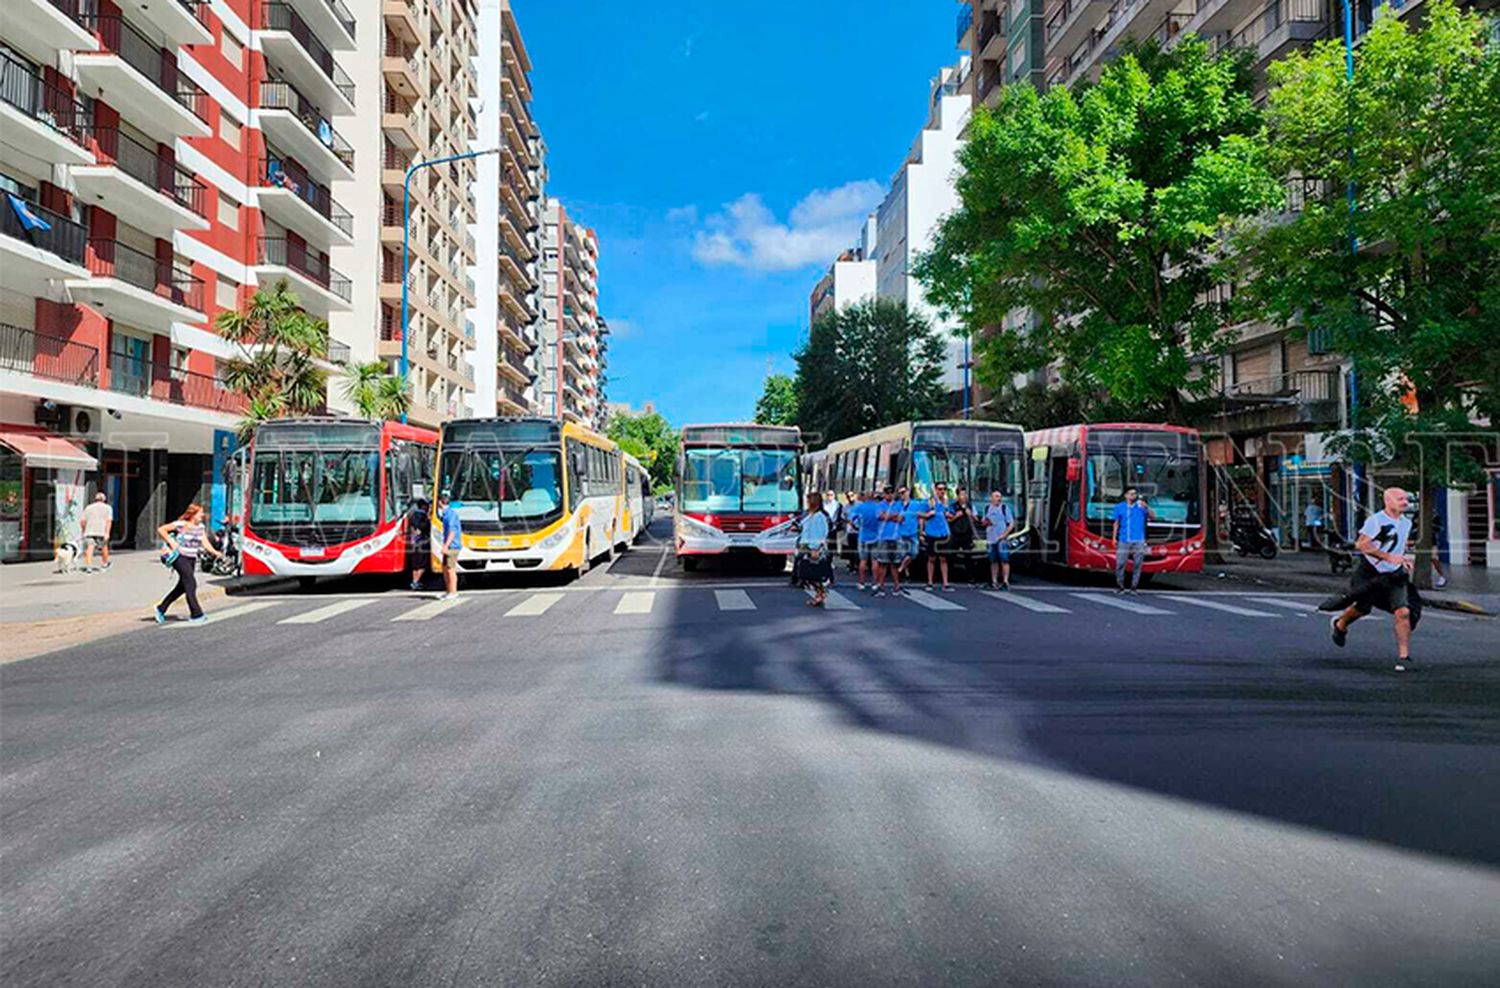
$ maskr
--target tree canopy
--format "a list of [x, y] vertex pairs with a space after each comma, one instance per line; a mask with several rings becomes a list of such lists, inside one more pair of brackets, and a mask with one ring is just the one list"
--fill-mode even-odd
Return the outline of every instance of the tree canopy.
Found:
[[650, 474], [653, 491], [659, 492], [673, 488], [675, 481], [676, 457], [678, 442], [678, 433], [661, 414], [653, 411], [639, 414], [616, 412], [611, 415], [606, 427], [606, 434], [626, 452], [638, 459]]
[[343, 397], [353, 405], [359, 417], [373, 419], [395, 419], [410, 408], [410, 391], [399, 375], [388, 373], [385, 362], [377, 360], [353, 365], [347, 368], [343, 383]]
[[[1225, 229], [1280, 199], [1283, 191], [1266, 163], [1261, 118], [1252, 100], [1254, 83], [1244, 54], [1210, 55], [1204, 42], [1189, 36], [1168, 52], [1152, 44], [1130, 48], [1103, 69], [1098, 84], [1051, 88], [1043, 95], [1027, 83], [1004, 87], [997, 107], [976, 109], [956, 184], [961, 206], [945, 218], [915, 269], [933, 303], [961, 317], [975, 337], [982, 384], [999, 389], [1015, 374], [1057, 361], [1070, 383], [1148, 413], [1180, 417], [1184, 393], [1205, 392], [1214, 382], [1194, 375], [1192, 358], [1220, 347], [1223, 309], [1205, 297], [1219, 279], [1214, 251]], [[1030, 309], [1025, 326], [1005, 325], [1008, 314]]]
[[317, 361], [327, 358], [328, 324], [304, 311], [298, 298], [284, 280], [257, 291], [243, 311], [227, 310], [217, 315], [214, 324], [220, 335], [237, 347], [237, 355], [226, 361], [223, 375], [228, 389], [248, 398], [248, 408], [239, 428], [246, 438], [260, 421], [292, 415], [306, 414], [325, 407], [327, 396], [327, 375]]
[[941, 335], [920, 315], [890, 300], [874, 299], [847, 306], [814, 322], [806, 343], [795, 355], [797, 370], [794, 388], [798, 423], [810, 445], [819, 445], [902, 420], [939, 417], [949, 402], [941, 380], [946, 347]]
[[774, 425], [794, 425], [797, 421], [797, 398], [795, 381], [793, 377], [783, 374], [769, 374], [765, 379], [762, 393], [755, 406], [754, 421], [761, 424]]

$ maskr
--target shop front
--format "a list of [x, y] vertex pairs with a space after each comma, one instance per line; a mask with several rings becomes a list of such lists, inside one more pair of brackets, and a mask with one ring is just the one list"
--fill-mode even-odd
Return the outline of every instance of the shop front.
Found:
[[82, 532], [80, 519], [89, 494], [97, 480], [98, 463], [95, 457], [76, 443], [39, 427], [15, 424], [0, 424], [0, 561], [7, 562], [50, 558], [59, 544], [69, 544], [81, 549]]

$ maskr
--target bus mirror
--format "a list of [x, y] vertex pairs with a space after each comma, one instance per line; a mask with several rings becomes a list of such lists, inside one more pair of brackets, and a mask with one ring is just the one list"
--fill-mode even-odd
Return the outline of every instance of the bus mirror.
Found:
[[1031, 459], [1034, 461], [1045, 461], [1049, 455], [1049, 448], [1045, 446], [1036, 446], [1031, 449]]
[[1076, 482], [1080, 480], [1082, 472], [1082, 468], [1081, 461], [1075, 458], [1071, 458], [1067, 461], [1066, 472], [1066, 478], [1068, 482]]

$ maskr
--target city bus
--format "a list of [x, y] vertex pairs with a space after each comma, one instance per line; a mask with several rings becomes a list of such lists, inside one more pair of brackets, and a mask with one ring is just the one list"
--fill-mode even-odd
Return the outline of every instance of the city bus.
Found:
[[457, 566], [465, 572], [563, 571], [582, 576], [599, 557], [610, 557], [628, 541], [622, 455], [616, 443], [584, 427], [547, 418], [468, 418], [451, 420], [442, 426], [438, 453], [437, 490], [448, 492], [463, 527]]
[[626, 528], [629, 542], [633, 542], [651, 523], [654, 505], [649, 486], [649, 475], [639, 460], [627, 453], [622, 453], [626, 519]]
[[1156, 516], [1147, 526], [1147, 557], [1142, 572], [1146, 576], [1162, 572], [1201, 572], [1204, 564], [1205, 520], [1205, 475], [1202, 445], [1197, 430], [1161, 424], [1113, 423], [1066, 426], [1032, 432], [1026, 437], [1030, 453], [1031, 523], [1038, 535], [1038, 559], [1043, 563], [1072, 569], [1114, 571], [1113, 511], [1128, 486], [1135, 486]]
[[258, 424], [246, 455], [247, 479], [242, 490], [241, 534], [242, 566], [247, 575], [296, 576], [306, 584], [321, 576], [403, 573], [407, 568], [407, 525], [412, 501], [428, 496], [437, 433], [396, 422], [327, 417], [275, 420]]
[[802, 451], [801, 432], [795, 427], [744, 424], [684, 425], [679, 440], [677, 491], [673, 510], [675, 551], [680, 566], [687, 571], [695, 570], [701, 558], [713, 556], [757, 556], [780, 569], [795, 550], [796, 533], [793, 525], [802, 507], [799, 464]]
[[[838, 441], [804, 459], [808, 485], [840, 494], [906, 486], [914, 499], [930, 498], [937, 483], [946, 483], [951, 499], [959, 487], [967, 488], [976, 511], [982, 512], [992, 491], [999, 490], [1016, 520], [1016, 530], [1006, 539], [1013, 553], [1029, 549], [1024, 430], [1018, 425], [967, 420], [930, 420], [898, 423]], [[977, 531], [974, 545], [954, 548], [954, 555], [976, 559], [985, 555], [984, 533]], [[845, 550], [852, 556], [852, 542]]]

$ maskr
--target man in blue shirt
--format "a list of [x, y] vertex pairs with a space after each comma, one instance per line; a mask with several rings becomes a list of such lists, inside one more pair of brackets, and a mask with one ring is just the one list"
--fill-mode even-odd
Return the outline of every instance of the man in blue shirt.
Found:
[[440, 548], [446, 592], [440, 599], [453, 600], [458, 598], [457, 586], [458, 582], [458, 560], [462, 533], [461, 522], [457, 511], [451, 503], [450, 493], [446, 489], [439, 494], [437, 503], [441, 530], [441, 541], [435, 541], [434, 545]]
[[927, 589], [933, 589], [934, 568], [940, 568], [944, 591], [951, 592], [952, 588], [949, 583], [948, 543], [951, 532], [947, 516], [949, 508], [946, 484], [940, 482], [935, 485], [934, 496], [926, 501], [925, 510], [921, 514], [923, 551], [927, 558]]
[[899, 568], [902, 576], [908, 576], [910, 564], [917, 554], [919, 537], [921, 528], [921, 507], [911, 501], [909, 491], [906, 487], [900, 487], [897, 493], [897, 505], [902, 514], [902, 520], [899, 533], [901, 557]]
[[1134, 566], [1130, 593], [1136, 594], [1147, 552], [1146, 529], [1148, 520], [1153, 520], [1155, 516], [1145, 499], [1139, 498], [1137, 490], [1133, 485], [1124, 490], [1125, 500], [1115, 506], [1113, 514], [1113, 538], [1117, 545], [1115, 573], [1118, 593], [1126, 593], [1125, 576], [1127, 561], [1133, 560]]
[[1002, 491], [992, 491], [989, 504], [979, 521], [985, 532], [990, 570], [990, 590], [1010, 591], [1009, 581], [1010, 569], [1008, 540], [1015, 526], [1015, 517], [1009, 505], [1004, 501]]
[[875, 596], [885, 596], [885, 578], [888, 572], [893, 584], [893, 594], [900, 594], [901, 528], [904, 517], [891, 486], [886, 486], [883, 490], [877, 513], [878, 527], [875, 567]]
[[872, 590], [875, 584], [876, 560], [876, 547], [878, 543], [879, 525], [878, 515], [879, 503], [873, 491], [866, 491], [861, 493], [859, 502], [850, 511], [850, 521], [855, 525], [858, 559], [858, 588], [862, 591], [867, 588], [866, 577], [870, 577], [868, 585]]

